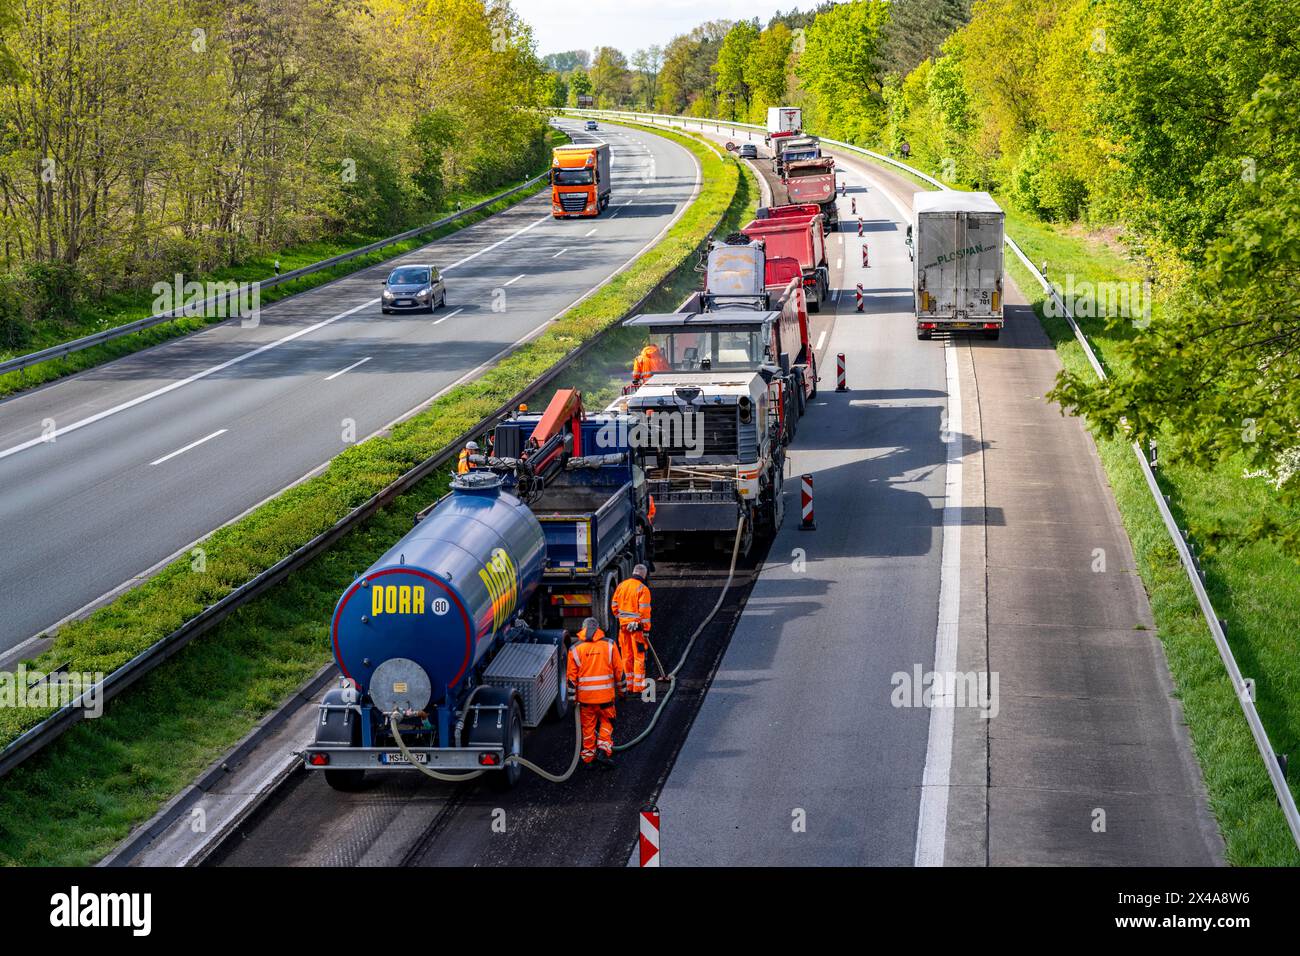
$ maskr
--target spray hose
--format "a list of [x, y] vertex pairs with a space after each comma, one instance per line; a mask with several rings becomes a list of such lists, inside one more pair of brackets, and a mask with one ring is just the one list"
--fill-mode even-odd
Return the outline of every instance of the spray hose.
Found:
[[[698, 637], [711, 622], [722, 605], [734, 578], [746, 516], [742, 513], [739, 519], [727, 578], [715, 604], [690, 637], [676, 665], [665, 675], [670, 687], [658, 704], [648, 725], [634, 739], [613, 747], [616, 752], [626, 751], [640, 743], [651, 733], [677, 686], [677, 674], [684, 665]], [[516, 763], [549, 781], [556, 783], [566, 782], [576, 770], [580, 759], [581, 743], [580, 704], [573, 702], [575, 748], [572, 759], [567, 769], [562, 774], [554, 774], [518, 754], [510, 754], [505, 757], [505, 763]], [[403, 740], [398, 725], [400, 715], [396, 711], [390, 715], [390, 729], [399, 748], [411, 766], [433, 779], [446, 782], [464, 782], [482, 776], [486, 771], [480, 770], [456, 774], [438, 772], [418, 762]], [[459, 743], [459, 730], [464, 721], [463, 715], [457, 726], [457, 743]], [[651, 649], [657, 661], [659, 655]], [[472, 698], [466, 704], [466, 712]]]

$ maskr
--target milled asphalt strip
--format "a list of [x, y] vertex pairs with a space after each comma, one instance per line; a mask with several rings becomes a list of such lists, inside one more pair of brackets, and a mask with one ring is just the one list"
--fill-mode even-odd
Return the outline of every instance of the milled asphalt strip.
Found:
[[223, 428], [213, 432], [206, 436], [188, 444], [149, 463], [152, 466], [156, 466], [181, 455], [221, 435], [226, 433], [228, 429]]
[[942, 691], [936, 686], [930, 716], [926, 761], [922, 785], [914, 863], [918, 866], [942, 866], [944, 861], [955, 711], [955, 681], [960, 610], [963, 443], [962, 404], [955, 345], [950, 336], [944, 347], [949, 410], [942, 436], [947, 446], [945, 492], [942, 520], [942, 557], [934, 665], [936, 683], [942, 681]]
[[0, 460], [41, 444], [45, 444], [59, 437], [149, 401], [248, 360], [286, 343], [295, 340], [376, 304], [380, 299], [375, 298], [243, 354], [137, 397], [41, 436], [0, 451]]

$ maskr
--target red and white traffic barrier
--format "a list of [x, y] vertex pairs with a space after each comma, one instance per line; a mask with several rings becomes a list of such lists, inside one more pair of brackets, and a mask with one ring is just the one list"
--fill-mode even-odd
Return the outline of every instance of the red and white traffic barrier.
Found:
[[801, 475], [801, 517], [800, 530], [816, 530], [813, 507], [813, 479], [811, 475]]
[[640, 811], [639, 836], [639, 867], [660, 867], [660, 812], [657, 806], [651, 805]]
[[847, 392], [845, 353], [837, 353], [837, 392]]
[[869, 268], [869, 259], [868, 244], [863, 242], [862, 249], [862, 264], [863, 268]]
[[857, 224], [857, 235], [861, 238], [864, 234], [864, 222], [862, 217], [858, 217]]
[[857, 215], [856, 202], [856, 196], [851, 199], [851, 210], [852, 214]]
[[864, 311], [864, 292], [863, 285], [858, 283], [855, 290], [856, 306], [856, 311], [860, 313]]

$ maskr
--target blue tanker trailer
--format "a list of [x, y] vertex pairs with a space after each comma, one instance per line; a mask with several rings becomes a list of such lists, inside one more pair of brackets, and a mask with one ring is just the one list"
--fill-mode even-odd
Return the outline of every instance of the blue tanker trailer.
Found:
[[566, 647], [566, 619], [592, 614], [607, 621], [612, 588], [643, 556], [649, 529], [644, 516], [646, 485], [627, 448], [601, 439], [625, 434], [602, 419], [585, 419], [577, 393], [565, 392], [540, 416], [518, 416], [497, 426], [494, 445], [500, 456], [480, 460], [481, 469], [456, 477], [450, 492], [419, 517], [417, 525], [354, 582], [338, 600], [330, 635], [342, 681], [322, 701], [315, 742], [303, 755], [305, 768], [324, 771], [328, 784], [344, 791], [359, 787], [368, 769], [410, 769], [408, 758], [391, 733], [390, 720], [397, 713], [402, 741], [414, 761], [440, 772], [494, 771], [491, 781], [505, 788], [517, 782], [522, 768], [506, 757], [522, 753], [523, 728], [569, 713], [564, 674]]

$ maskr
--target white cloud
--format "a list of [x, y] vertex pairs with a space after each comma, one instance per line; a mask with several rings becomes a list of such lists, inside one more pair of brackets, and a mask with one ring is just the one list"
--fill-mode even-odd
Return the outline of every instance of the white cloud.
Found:
[[512, 7], [533, 27], [539, 55], [576, 49], [591, 50], [601, 45], [615, 46], [630, 56], [633, 51], [653, 44], [664, 45], [676, 35], [688, 32], [696, 26], [710, 20], [733, 20], [758, 18], [763, 26], [775, 12], [816, 7], [816, 0], [787, 0], [783, 2], [756, 2], [752, 0], [577, 0], [511, 0]]

